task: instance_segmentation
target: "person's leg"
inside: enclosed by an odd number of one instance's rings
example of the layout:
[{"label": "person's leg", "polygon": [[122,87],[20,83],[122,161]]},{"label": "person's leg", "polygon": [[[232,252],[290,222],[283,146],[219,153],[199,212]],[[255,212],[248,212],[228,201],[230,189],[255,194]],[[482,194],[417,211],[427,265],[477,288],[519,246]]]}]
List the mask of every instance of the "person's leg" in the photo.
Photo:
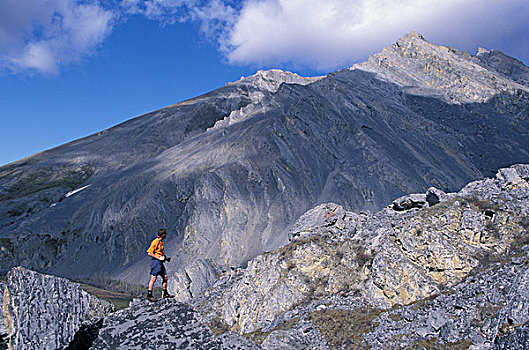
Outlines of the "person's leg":
[{"label": "person's leg", "polygon": [[157,276],[151,275],[151,276],[148,286],[148,292],[149,290],[152,294],[153,287],[155,282],[157,278]]},{"label": "person's leg", "polygon": [[165,275],[163,277],[162,289],[165,290],[167,290],[167,285],[168,277],[169,276]]},{"label": "person's leg", "polygon": [[175,296],[168,293],[167,288],[168,275],[163,275],[163,284],[162,282],[163,296],[165,298],[172,298]]}]

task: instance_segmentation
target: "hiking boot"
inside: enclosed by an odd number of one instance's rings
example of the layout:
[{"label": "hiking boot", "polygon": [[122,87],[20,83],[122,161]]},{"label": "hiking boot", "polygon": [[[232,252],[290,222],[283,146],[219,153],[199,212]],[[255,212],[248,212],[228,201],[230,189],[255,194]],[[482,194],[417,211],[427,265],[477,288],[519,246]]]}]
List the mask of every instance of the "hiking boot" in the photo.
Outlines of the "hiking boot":
[{"label": "hiking boot", "polygon": [[146,298],[148,300],[152,302],[154,302],[158,300],[152,295],[152,291],[148,291]]},{"label": "hiking boot", "polygon": [[163,290],[163,298],[173,298],[176,296],[174,295],[169,294],[167,290]]}]

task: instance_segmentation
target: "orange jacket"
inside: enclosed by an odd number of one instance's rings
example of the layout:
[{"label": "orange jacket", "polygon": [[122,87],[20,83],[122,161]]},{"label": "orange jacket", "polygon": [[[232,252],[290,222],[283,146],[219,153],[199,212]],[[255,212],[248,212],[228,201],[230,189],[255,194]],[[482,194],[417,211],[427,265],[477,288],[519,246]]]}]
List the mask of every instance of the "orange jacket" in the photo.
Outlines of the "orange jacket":
[{"label": "orange jacket", "polygon": [[150,253],[156,255],[157,257],[161,257],[165,255],[164,252],[164,245],[163,241],[158,239],[159,238],[155,238],[151,243],[149,249],[148,247],[147,253]]}]

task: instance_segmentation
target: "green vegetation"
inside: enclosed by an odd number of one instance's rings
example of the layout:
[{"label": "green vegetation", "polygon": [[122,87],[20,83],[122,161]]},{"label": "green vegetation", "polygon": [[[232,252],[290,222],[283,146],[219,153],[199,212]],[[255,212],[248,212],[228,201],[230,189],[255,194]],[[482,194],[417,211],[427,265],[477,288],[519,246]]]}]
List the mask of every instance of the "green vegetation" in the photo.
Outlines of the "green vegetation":
[{"label": "green vegetation", "polygon": [[500,209],[498,205],[487,199],[480,199],[476,197],[472,197],[470,198],[469,199],[471,204],[480,209],[480,211],[492,210],[493,211],[499,211]]},{"label": "green vegetation", "polygon": [[399,313],[389,313],[388,315],[390,319],[391,319],[396,322],[399,322],[403,320],[401,319],[403,319],[401,314]]},{"label": "green vegetation", "polygon": [[129,282],[115,280],[111,278],[107,275],[103,273],[94,273],[92,277],[79,279],[76,282],[83,283],[107,290],[126,294],[132,296],[137,296],[142,295],[145,291],[145,286],[143,286],[127,283]]},{"label": "green vegetation", "polygon": [[213,319],[207,324],[210,329],[215,336],[217,337],[229,331],[230,329],[229,325],[227,325],[224,321],[217,317]]},{"label": "green vegetation", "polygon": [[[95,172],[90,166],[86,165],[76,170],[59,169],[51,167],[40,168],[36,169],[32,172],[28,171],[21,174],[16,183],[6,188],[0,195],[0,201],[10,200],[21,197],[30,195],[50,188],[59,187],[71,190],[76,188],[82,184]],[[18,175],[13,173],[13,176]]]},{"label": "green vegetation", "polygon": [[246,334],[245,337],[250,340],[256,343],[261,344],[262,344],[264,340],[268,337],[268,335],[275,331],[284,330],[288,330],[292,328],[296,325],[297,325],[300,319],[299,317],[296,317],[280,325],[268,332],[262,332],[260,329],[256,331]]},{"label": "green vegetation", "polygon": [[130,302],[133,298],[132,296],[127,294],[103,289],[82,283],[81,282],[81,287],[87,292],[100,298],[111,302],[115,306],[117,310],[120,310],[128,307]]},{"label": "green vegetation", "polygon": [[[95,274],[91,277],[74,280],[74,282],[80,283],[84,290],[96,296],[109,301],[113,303],[118,310],[128,307],[130,301],[135,297],[143,295],[146,291],[144,286],[136,285],[123,281],[112,280],[107,274]],[[161,294],[161,288],[156,288],[153,293]]]},{"label": "green vegetation", "polygon": [[360,308],[352,311],[339,309],[329,309],[312,312],[309,317],[310,322],[317,326],[328,342],[333,348],[344,349],[354,349],[366,346],[362,344],[363,339],[361,335],[371,332],[377,324],[375,320],[383,310],[368,308]]}]

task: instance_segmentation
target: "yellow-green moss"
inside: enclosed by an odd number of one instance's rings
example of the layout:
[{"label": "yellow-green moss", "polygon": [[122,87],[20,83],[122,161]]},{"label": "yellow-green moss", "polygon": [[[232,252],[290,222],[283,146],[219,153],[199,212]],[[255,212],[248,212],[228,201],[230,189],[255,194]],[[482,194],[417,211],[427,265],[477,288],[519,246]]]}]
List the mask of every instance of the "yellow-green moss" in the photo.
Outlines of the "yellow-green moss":
[{"label": "yellow-green moss", "polygon": [[287,330],[292,328],[296,325],[297,325],[299,321],[299,317],[296,317],[276,327],[270,331],[268,332],[264,332],[260,329],[256,331],[246,334],[245,336],[247,339],[259,344],[262,344],[264,340],[268,337],[268,335],[275,331],[283,330]]},{"label": "yellow-green moss", "polygon": [[219,336],[229,331],[230,329],[229,325],[228,325],[223,321],[219,318],[215,318],[210,321],[207,325],[213,334],[218,337]]},{"label": "yellow-green moss", "polygon": [[375,320],[383,310],[367,308],[360,308],[353,311],[338,309],[328,309],[312,312],[309,317],[310,321],[317,327],[331,346],[335,348],[352,348],[367,347],[362,343],[363,339],[361,335],[371,332],[377,324]]}]

